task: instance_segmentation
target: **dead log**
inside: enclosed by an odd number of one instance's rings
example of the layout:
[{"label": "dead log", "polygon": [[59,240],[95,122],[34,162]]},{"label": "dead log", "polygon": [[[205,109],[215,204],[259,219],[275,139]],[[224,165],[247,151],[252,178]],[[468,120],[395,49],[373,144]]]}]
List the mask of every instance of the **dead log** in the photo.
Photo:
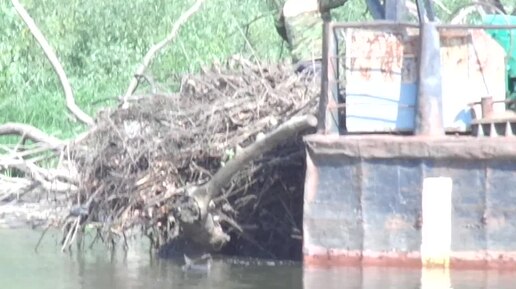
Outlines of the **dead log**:
[{"label": "dead log", "polygon": [[301,132],[317,126],[317,119],[311,115],[306,116],[297,116],[287,121],[263,138],[258,140],[244,149],[239,153],[213,176],[207,183],[193,190],[188,196],[188,200],[178,205],[180,211],[178,218],[185,234],[195,242],[205,246],[209,249],[213,249],[217,250],[229,241],[229,236],[223,232],[217,218],[209,211],[210,201],[218,195],[223,187],[230,181],[234,174],[245,167],[249,162],[263,154],[273,149],[282,143],[291,139]]},{"label": "dead log", "polygon": [[6,123],[0,126],[0,135],[18,135],[25,139],[29,139],[35,142],[43,143],[48,144],[51,148],[60,149],[66,144],[63,141],[59,139],[49,135],[37,128],[26,124],[14,123]]}]

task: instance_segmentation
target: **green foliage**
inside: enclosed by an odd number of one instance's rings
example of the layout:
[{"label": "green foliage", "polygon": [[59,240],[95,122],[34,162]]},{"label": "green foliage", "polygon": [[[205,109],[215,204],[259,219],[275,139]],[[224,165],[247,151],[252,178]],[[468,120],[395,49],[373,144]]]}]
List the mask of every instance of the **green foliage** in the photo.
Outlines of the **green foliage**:
[{"label": "green foliage", "polygon": [[[168,1],[164,0],[107,1],[99,0],[77,0],[63,1],[57,0],[35,1],[21,1],[56,52],[72,84],[78,105],[91,115],[101,108],[116,102],[118,96],[124,93],[134,71],[149,48],[167,35],[176,19],[193,4],[193,0]],[[237,53],[264,59],[276,59],[281,57],[282,42],[273,29],[272,17],[265,2],[252,0],[207,0],[200,10],[183,27],[176,41],[155,59],[150,72],[159,82],[173,85],[171,74],[197,71],[201,66]],[[65,107],[64,96],[58,79],[37,43],[8,1],[0,1],[0,24],[2,28],[0,35],[0,122],[26,122],[60,137],[70,136],[83,129],[68,113]],[[260,18],[248,25],[254,18]]]}]

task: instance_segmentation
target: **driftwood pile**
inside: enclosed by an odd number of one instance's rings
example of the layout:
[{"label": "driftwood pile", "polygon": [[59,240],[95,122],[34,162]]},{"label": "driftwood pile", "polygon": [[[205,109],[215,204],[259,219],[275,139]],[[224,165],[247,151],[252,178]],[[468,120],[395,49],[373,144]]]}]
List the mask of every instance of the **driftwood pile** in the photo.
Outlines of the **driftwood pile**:
[{"label": "driftwood pile", "polygon": [[[233,58],[224,65],[215,66],[197,75],[188,75],[182,78],[180,93],[168,95],[152,94],[139,99],[128,107],[101,113],[97,120],[97,127],[81,144],[74,147],[72,157],[80,177],[78,198],[83,206],[85,219],[75,224],[82,226],[92,222],[109,226],[109,231],[121,234],[138,225],[157,247],[184,235],[202,245],[211,245],[211,249],[221,249],[230,240],[228,232],[242,241],[232,247],[240,250],[246,245],[270,257],[277,257],[285,248],[274,253],[274,246],[289,244],[300,235],[304,176],[304,149],[300,138],[303,133],[311,132],[315,123],[304,124],[288,139],[282,131],[278,145],[266,143],[256,157],[242,161],[238,157],[256,149],[252,145],[270,138],[269,133],[291,120],[315,113],[318,101],[319,82],[311,76],[296,75],[290,65],[272,65],[256,64],[240,58]],[[205,241],[198,231],[189,231],[185,215],[189,218],[196,214],[196,209],[191,206],[207,207],[206,215],[211,219],[208,231],[216,229]],[[195,193],[216,180],[224,180],[209,190],[207,199]],[[195,203],[191,204],[190,196],[196,196]],[[203,227],[196,223],[193,228]]]},{"label": "driftwood pile", "polygon": [[175,23],[166,38],[152,46],[143,59],[118,107],[100,112],[96,118],[89,117],[75,103],[72,88],[55,53],[33,20],[18,0],[10,1],[41,47],[60,79],[69,112],[89,127],[86,132],[70,140],[60,140],[26,124],[8,123],[0,125],[0,136],[19,136],[17,145],[0,145],[0,202],[30,196],[40,198],[69,212],[50,216],[48,226],[57,226],[63,229],[62,251],[69,249],[75,240],[81,246],[85,235],[94,235],[93,243],[100,239],[110,245],[121,239],[126,246],[128,237],[143,234],[149,238],[154,248],[162,249],[166,244],[185,245],[179,249],[196,248],[203,251],[221,250],[227,253],[275,258],[294,258],[300,254],[301,223],[304,175],[304,150],[301,136],[315,130],[320,80],[312,75],[296,73],[290,64],[271,64],[257,63],[235,56],[223,64],[215,65],[199,74],[180,76],[180,90],[174,94],[160,93],[153,86],[153,93],[136,96],[137,89],[143,79],[154,85],[145,71],[158,53],[175,39],[181,26],[202,6],[203,0],[197,0]]},{"label": "driftwood pile", "polygon": [[[215,65],[199,74],[182,76],[180,92],[172,94],[153,93],[139,96],[126,107],[105,110],[99,113],[93,129],[79,138],[69,142],[57,142],[51,146],[62,156],[57,169],[46,170],[21,157],[16,164],[25,174],[19,179],[52,194],[70,207],[70,214],[61,218],[57,224],[63,228],[63,249],[69,248],[73,240],[80,240],[85,233],[93,231],[96,237],[110,243],[137,234],[143,234],[150,238],[155,248],[160,248],[177,240],[187,240],[206,251],[222,249],[226,253],[274,258],[293,258],[300,255],[301,224],[304,174],[304,149],[301,136],[314,130],[314,115],[317,109],[320,83],[318,79],[309,75],[296,74],[291,65],[254,63],[235,56],[222,65]],[[57,194],[52,189],[57,181],[61,188]],[[51,175],[58,170],[61,175]]]}]

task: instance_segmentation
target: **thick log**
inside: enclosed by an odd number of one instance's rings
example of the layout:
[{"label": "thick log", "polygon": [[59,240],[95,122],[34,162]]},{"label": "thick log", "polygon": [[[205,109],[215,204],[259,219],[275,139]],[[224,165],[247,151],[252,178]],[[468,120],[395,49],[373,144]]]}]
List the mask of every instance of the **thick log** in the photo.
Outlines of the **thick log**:
[{"label": "thick log", "polygon": [[206,211],[210,200],[218,195],[223,187],[228,183],[235,174],[251,161],[257,158],[261,155],[273,149],[282,143],[291,139],[301,132],[310,128],[314,128],[317,124],[317,119],[313,116],[301,116],[295,117],[284,123],[268,135],[261,139],[259,139],[251,145],[245,148],[216,173],[210,181],[203,186],[193,192],[194,197],[200,204],[202,218]]},{"label": "thick log", "polygon": [[209,211],[209,207],[210,201],[218,195],[222,189],[238,171],[242,169],[251,161],[257,158],[261,155],[273,149],[282,143],[291,139],[300,133],[306,130],[317,126],[317,120],[313,115],[294,117],[281,125],[273,131],[244,149],[239,153],[214,175],[213,178],[204,185],[192,190],[189,200],[181,206],[179,219],[185,232],[194,242],[208,246],[215,249],[222,247],[225,243],[229,241],[229,236],[224,233],[221,228],[219,223]]},{"label": "thick log", "polygon": [[36,142],[44,143],[49,145],[54,148],[62,148],[65,144],[63,141],[47,134],[37,128],[30,125],[17,123],[6,123],[0,126],[0,135],[18,135]]}]

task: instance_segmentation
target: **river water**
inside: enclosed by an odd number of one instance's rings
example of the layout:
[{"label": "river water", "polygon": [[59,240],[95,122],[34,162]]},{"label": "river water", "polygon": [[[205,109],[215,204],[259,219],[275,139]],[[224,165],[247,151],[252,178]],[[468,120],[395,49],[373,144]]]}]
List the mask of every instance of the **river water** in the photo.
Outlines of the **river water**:
[{"label": "river water", "polygon": [[273,264],[272,262],[240,259],[214,257],[210,271],[194,271],[184,272],[181,267],[185,261],[152,257],[148,252],[144,242],[135,242],[126,253],[119,251],[112,254],[106,248],[98,246],[91,250],[70,253],[61,253],[58,243],[59,237],[58,232],[46,235],[36,253],[34,249],[41,232],[24,229],[10,230],[0,230],[0,288],[11,289],[62,289],[75,288],[88,289],[143,288],[147,289],[182,288],[218,288],[222,289],[241,288],[298,288],[313,289],[322,288],[391,289],[445,289],[449,288],[462,289],[511,289],[516,287],[516,273],[497,271],[470,271],[452,272],[451,276],[440,272],[426,273],[419,270],[376,268],[360,268],[316,269],[306,268],[296,263]]}]

